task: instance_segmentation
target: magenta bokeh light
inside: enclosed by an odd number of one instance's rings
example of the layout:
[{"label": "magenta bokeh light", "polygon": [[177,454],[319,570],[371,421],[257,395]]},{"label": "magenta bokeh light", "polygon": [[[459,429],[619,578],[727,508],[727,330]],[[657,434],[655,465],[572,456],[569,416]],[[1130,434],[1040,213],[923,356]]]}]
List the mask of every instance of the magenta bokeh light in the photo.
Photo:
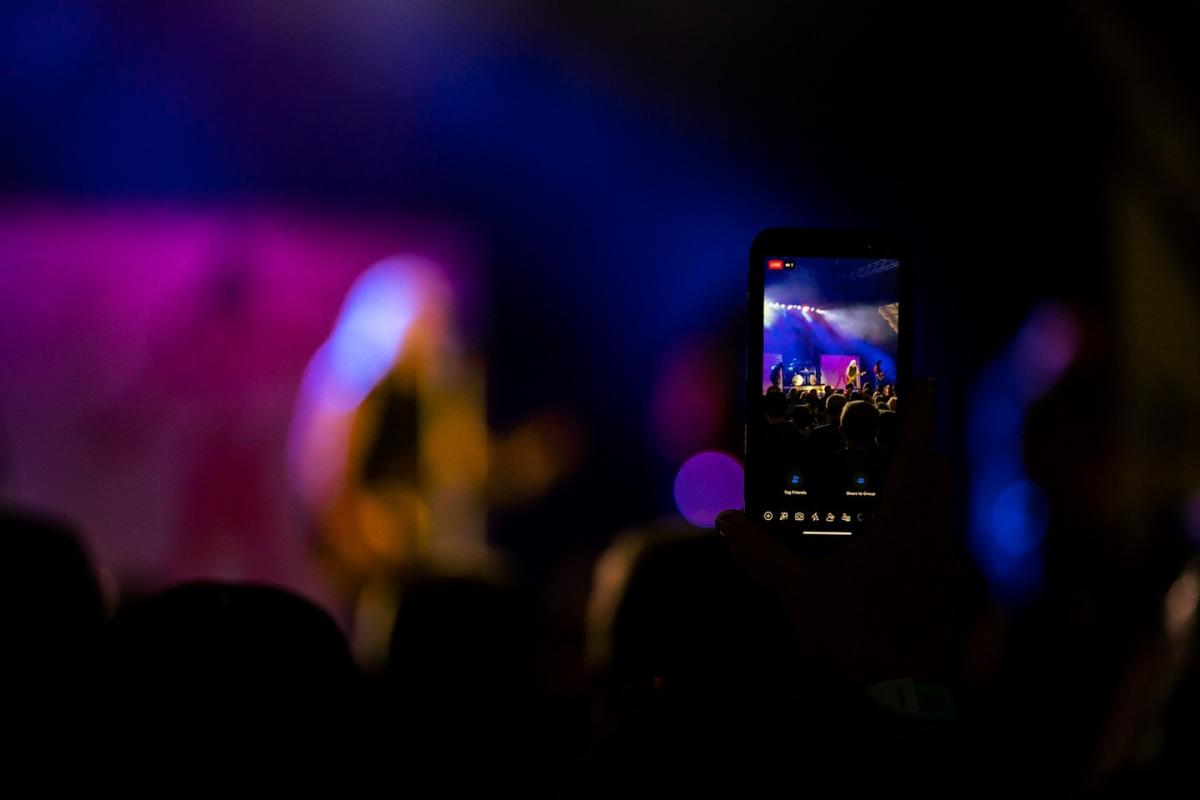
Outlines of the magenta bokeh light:
[{"label": "magenta bokeh light", "polygon": [[679,468],[674,485],[674,497],[680,513],[691,523],[700,527],[713,527],[718,514],[729,509],[740,509],[743,505],[743,469],[741,463],[731,455],[718,451],[704,451],[690,458]]},{"label": "magenta bokeh light", "polygon": [[1183,513],[1185,529],[1188,536],[1195,546],[1200,547],[1200,488],[1190,494],[1185,502]]},{"label": "magenta bokeh light", "polygon": [[650,429],[654,440],[661,453],[673,459],[681,458],[711,444],[719,435],[724,413],[724,383],[727,376],[721,372],[719,355],[701,341],[685,341],[668,352],[652,389]]}]

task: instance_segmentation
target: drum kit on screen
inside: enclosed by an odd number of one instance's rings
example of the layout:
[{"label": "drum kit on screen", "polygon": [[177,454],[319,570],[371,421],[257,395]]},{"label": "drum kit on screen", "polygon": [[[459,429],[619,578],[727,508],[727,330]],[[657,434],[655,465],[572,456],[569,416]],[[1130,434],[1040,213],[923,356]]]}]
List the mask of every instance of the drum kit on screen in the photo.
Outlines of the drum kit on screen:
[{"label": "drum kit on screen", "polygon": [[799,367],[797,361],[792,361],[788,366],[786,370],[787,375],[790,375],[790,379],[785,382],[793,387],[816,386],[819,384],[819,374],[817,370],[810,366]]}]

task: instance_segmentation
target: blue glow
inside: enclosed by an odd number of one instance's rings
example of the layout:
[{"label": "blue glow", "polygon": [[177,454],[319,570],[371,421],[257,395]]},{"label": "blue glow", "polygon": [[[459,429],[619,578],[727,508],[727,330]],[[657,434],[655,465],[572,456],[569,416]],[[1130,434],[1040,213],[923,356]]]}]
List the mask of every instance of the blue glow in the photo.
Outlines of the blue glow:
[{"label": "blue glow", "polygon": [[398,259],[389,259],[375,265],[358,278],[349,291],[332,334],[314,358],[313,367],[319,376],[317,382],[324,401],[345,410],[361,403],[374,386],[387,375],[399,355],[409,329],[414,321],[420,300],[417,279],[408,265]]},{"label": "blue glow", "polygon": [[1022,479],[1011,485],[1001,493],[994,503],[990,517],[991,535],[995,543],[1003,550],[1015,556],[1029,552],[1040,545],[1047,528],[1047,512],[1045,495],[1037,485]]},{"label": "blue glow", "polygon": [[[968,454],[971,483],[969,501],[969,542],[974,556],[988,580],[994,600],[1001,606],[1011,607],[1026,603],[1040,587],[1042,572],[1042,543],[1048,527],[1048,502],[1042,490],[1027,478],[1023,465],[1022,446],[1024,419],[1030,405],[1056,382],[1073,358],[1075,342],[1074,322],[1067,311],[1051,306],[1034,310],[1007,348],[981,371],[973,389],[968,425]],[[1030,352],[1050,352],[1052,357],[1042,359],[1036,381],[1030,379]]]},{"label": "blue glow", "polygon": [[[747,245],[766,220],[783,218],[812,222],[813,214],[796,208],[804,193],[776,194],[769,174],[755,175],[750,160],[698,135],[696,129],[674,130],[652,110],[628,102],[605,85],[562,78],[561,66],[539,54],[509,51],[484,58],[421,95],[429,136],[455,152],[458,167],[471,178],[474,198],[501,207],[513,232],[525,231],[536,219],[539,248],[572,252],[572,269],[551,270],[538,276],[542,292],[565,297],[588,296],[588,303],[575,308],[574,324],[589,325],[615,345],[611,355],[628,370],[628,352],[657,352],[690,326],[710,324],[711,308],[725,308],[729,297],[745,291],[743,265]],[[627,324],[612,326],[613,311],[619,311]]]}]

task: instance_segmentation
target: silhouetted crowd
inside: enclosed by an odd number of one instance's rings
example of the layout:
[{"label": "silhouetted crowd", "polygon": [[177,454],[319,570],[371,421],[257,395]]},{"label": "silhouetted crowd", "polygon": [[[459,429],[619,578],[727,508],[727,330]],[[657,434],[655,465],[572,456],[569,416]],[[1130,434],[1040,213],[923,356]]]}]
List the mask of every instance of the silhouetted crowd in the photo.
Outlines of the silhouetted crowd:
[{"label": "silhouetted crowd", "polygon": [[[459,796],[483,792],[572,797],[897,793],[927,796],[1008,796],[1016,790],[1108,796],[1159,794],[1189,774],[1197,753],[1196,569],[1181,551],[1166,554],[1135,585],[1086,553],[1048,550],[1044,595],[1021,613],[999,614],[975,588],[915,605],[927,588],[951,586],[946,571],[927,570],[933,549],[863,549],[841,561],[784,565],[768,551],[756,570],[739,550],[753,543],[726,522],[723,537],[670,522],[620,535],[573,590],[590,598],[572,607],[544,586],[533,588],[515,578],[416,573],[397,576],[398,603],[386,667],[369,672],[355,663],[342,627],[317,604],[279,587],[200,581],[117,601],[105,589],[71,524],[13,510],[0,517],[6,558],[6,718],[26,767],[91,781],[94,768],[125,776],[169,768],[174,776],[231,775],[242,768],[302,781],[327,771],[340,780],[382,780],[398,792]],[[818,388],[765,394],[765,413],[778,439],[828,461],[901,457],[905,446],[894,395]],[[954,702],[925,715],[865,688],[890,679],[915,679],[914,698],[935,685]],[[898,518],[926,524],[940,502],[914,491]],[[911,659],[909,650],[939,653],[943,661]]]}]

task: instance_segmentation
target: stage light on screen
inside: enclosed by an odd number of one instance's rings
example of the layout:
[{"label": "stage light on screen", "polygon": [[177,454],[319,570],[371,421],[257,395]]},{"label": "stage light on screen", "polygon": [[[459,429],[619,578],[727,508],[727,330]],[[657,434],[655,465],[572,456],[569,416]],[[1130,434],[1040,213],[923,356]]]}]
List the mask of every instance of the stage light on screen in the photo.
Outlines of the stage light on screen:
[{"label": "stage light on screen", "polygon": [[764,305],[764,325],[768,328],[775,324],[779,316],[781,309],[780,304],[768,301]]},{"label": "stage light on screen", "polygon": [[688,522],[699,527],[713,527],[718,514],[725,510],[743,507],[743,469],[740,461],[727,453],[719,451],[704,451],[690,458],[679,468],[674,485],[674,497],[680,513]]}]

